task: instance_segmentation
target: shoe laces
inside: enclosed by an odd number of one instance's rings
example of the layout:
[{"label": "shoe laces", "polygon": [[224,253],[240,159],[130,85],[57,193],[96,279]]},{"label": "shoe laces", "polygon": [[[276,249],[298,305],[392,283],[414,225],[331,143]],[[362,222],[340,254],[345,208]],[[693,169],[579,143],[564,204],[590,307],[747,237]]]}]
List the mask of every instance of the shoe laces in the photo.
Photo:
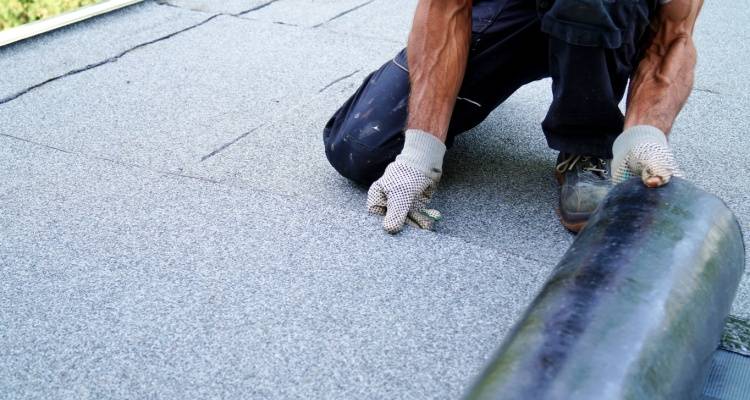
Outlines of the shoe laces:
[{"label": "shoe laces", "polygon": [[557,165],[556,168],[559,173],[564,173],[571,170],[579,164],[583,171],[591,172],[599,174],[603,176],[607,174],[607,169],[605,168],[606,162],[604,159],[596,157],[577,155],[570,155]]}]

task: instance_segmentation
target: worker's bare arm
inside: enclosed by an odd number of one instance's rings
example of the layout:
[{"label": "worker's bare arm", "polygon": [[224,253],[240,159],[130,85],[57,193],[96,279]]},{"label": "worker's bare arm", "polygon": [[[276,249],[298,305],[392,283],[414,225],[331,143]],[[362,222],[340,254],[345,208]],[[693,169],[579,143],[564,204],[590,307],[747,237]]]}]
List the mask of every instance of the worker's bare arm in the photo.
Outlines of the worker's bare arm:
[{"label": "worker's bare arm", "polygon": [[463,79],[469,51],[471,31],[471,0],[420,0],[417,7],[411,32],[408,39],[407,52],[411,89],[409,103],[408,129],[418,129],[432,134],[445,142],[453,108]]},{"label": "worker's bare arm", "polygon": [[630,85],[625,123],[625,128],[638,125],[651,125],[666,133],[670,131],[674,120],[686,101],[692,89],[696,55],[696,51],[692,38],[692,34],[696,19],[702,5],[702,0],[674,0],[660,7],[659,14],[652,24],[655,35],[638,67]]}]

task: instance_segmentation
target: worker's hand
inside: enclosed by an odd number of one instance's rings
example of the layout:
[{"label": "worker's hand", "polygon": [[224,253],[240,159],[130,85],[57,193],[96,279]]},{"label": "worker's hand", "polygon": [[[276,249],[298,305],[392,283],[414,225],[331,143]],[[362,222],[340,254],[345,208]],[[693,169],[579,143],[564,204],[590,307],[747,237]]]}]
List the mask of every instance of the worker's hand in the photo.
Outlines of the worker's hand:
[{"label": "worker's hand", "polygon": [[442,173],[442,162],[445,151],[445,145],[433,135],[419,130],[406,130],[404,148],[395,161],[388,165],[383,176],[371,185],[368,193],[367,206],[369,212],[384,216],[383,227],[388,233],[398,233],[406,221],[424,229],[432,229],[434,222],[440,219],[440,213],[426,208],[436,188]]},{"label": "worker's hand", "polygon": [[644,125],[639,125],[626,129],[615,141],[613,147],[613,160],[612,164],[613,180],[615,184],[622,182],[634,176],[640,176],[647,187],[657,187],[667,184],[673,176],[681,177],[682,173],[677,165],[667,141],[666,136],[661,130],[652,126]]}]

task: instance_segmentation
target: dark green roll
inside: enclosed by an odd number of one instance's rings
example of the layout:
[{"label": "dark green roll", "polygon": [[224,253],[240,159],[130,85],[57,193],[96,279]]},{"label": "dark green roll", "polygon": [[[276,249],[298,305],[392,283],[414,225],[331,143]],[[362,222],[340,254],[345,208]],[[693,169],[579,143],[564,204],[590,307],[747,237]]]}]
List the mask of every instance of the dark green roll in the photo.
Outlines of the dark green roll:
[{"label": "dark green roll", "polygon": [[660,189],[648,189],[636,178],[615,187],[568,250],[541,291],[509,334],[496,356],[469,393],[466,399],[577,399],[693,399],[698,398],[743,271],[745,258],[743,239],[737,219],[721,200],[684,180],[676,178]]}]

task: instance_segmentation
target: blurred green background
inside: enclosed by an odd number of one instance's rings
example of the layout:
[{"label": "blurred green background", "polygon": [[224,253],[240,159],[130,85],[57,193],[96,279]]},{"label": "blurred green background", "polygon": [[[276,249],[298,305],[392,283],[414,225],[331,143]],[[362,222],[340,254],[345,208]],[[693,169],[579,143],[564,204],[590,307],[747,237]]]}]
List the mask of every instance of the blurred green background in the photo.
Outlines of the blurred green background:
[{"label": "blurred green background", "polygon": [[84,6],[95,3],[100,0],[0,0],[0,30],[6,29],[40,19],[52,16]]}]

